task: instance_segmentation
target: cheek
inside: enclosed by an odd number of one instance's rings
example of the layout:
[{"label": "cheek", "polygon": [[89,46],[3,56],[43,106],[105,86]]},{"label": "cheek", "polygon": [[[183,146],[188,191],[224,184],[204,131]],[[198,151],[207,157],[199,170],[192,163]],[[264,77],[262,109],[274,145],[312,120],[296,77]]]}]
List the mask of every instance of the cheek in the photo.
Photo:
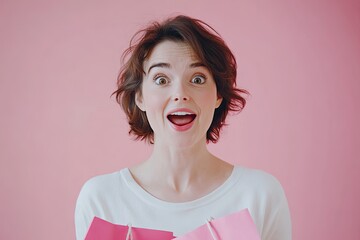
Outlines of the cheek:
[{"label": "cheek", "polygon": [[149,93],[145,93],[144,96],[144,101],[146,105],[146,114],[149,122],[153,129],[157,127],[155,126],[159,124],[163,121],[164,110],[164,106],[165,102],[164,98],[162,94]]},{"label": "cheek", "polygon": [[214,89],[210,91],[204,91],[197,95],[198,97],[198,102],[202,104],[202,106],[205,106],[209,108],[215,108],[216,103],[218,98],[216,89]]},{"label": "cheek", "polygon": [[146,111],[151,111],[151,112],[155,111],[158,112],[161,108],[162,110],[164,102],[161,98],[161,96],[154,94],[155,95],[147,96],[145,99],[146,107]]},{"label": "cheek", "polygon": [[151,111],[157,108],[161,105],[162,99],[162,94],[157,91],[150,86],[149,85],[146,81],[143,86],[142,92],[143,94],[143,100],[146,106],[146,111]]},{"label": "cheek", "polygon": [[217,106],[217,100],[218,98],[216,89],[215,87],[209,91],[205,91],[200,94],[198,100],[198,104],[200,105],[201,111],[201,120],[207,128],[210,127],[212,121],[214,116],[215,110]]}]

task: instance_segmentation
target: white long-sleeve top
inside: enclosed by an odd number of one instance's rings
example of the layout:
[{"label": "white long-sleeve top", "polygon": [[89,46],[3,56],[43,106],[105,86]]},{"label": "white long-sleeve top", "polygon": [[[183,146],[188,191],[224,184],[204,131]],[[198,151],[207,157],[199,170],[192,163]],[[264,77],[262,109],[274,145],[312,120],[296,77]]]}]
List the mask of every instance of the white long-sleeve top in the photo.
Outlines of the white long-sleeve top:
[{"label": "white long-sleeve top", "polygon": [[133,178],[128,168],[109,174],[97,176],[87,181],[82,188],[77,201],[75,213],[76,239],[80,240],[84,239],[91,222],[95,216],[116,224],[130,225],[137,227],[171,231],[176,237],[191,231],[205,223],[207,219],[221,217],[248,208],[262,240],[291,240],[291,220],[287,200],[282,187],[276,178],[262,171],[235,166],[231,175],[222,185],[207,195],[193,201],[178,203],[166,202],[153,196],[142,188]]}]

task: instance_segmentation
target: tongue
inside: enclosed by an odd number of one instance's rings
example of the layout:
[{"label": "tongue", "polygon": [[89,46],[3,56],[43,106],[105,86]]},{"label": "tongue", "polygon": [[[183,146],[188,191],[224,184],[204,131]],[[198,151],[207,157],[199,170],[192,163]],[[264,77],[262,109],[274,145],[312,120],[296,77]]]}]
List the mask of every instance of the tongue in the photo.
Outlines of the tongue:
[{"label": "tongue", "polygon": [[180,115],[182,116],[176,115],[169,115],[168,118],[172,123],[176,125],[181,126],[188,124],[194,120],[195,116],[196,115]]}]

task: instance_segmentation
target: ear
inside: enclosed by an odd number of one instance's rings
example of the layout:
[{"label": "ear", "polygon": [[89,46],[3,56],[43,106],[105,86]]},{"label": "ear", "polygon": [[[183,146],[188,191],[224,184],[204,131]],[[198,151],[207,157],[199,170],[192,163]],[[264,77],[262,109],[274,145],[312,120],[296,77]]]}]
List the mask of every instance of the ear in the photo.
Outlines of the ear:
[{"label": "ear", "polygon": [[218,98],[217,98],[215,107],[217,108],[221,105],[223,98],[224,97],[218,96]]},{"label": "ear", "polygon": [[137,106],[140,110],[145,111],[145,104],[144,104],[142,95],[140,91],[138,91],[135,96],[135,102]]}]

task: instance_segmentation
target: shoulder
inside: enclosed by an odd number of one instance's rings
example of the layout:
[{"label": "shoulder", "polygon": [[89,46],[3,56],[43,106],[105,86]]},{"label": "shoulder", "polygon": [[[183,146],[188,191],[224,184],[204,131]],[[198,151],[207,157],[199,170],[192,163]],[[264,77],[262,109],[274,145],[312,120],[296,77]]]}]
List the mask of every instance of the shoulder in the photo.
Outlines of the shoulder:
[{"label": "shoulder", "polygon": [[270,239],[285,240],[291,239],[291,219],[286,196],[282,186],[276,177],[266,172],[261,170],[237,167],[239,172],[239,184],[243,184],[247,187],[252,203],[256,204],[255,208],[251,210],[257,224],[262,237],[262,239]]},{"label": "shoulder", "polygon": [[282,185],[280,183],[277,178],[270,174],[262,170],[256,169],[247,168],[239,166],[235,166],[235,170],[237,171],[238,178],[240,182],[252,187],[254,190],[261,191],[265,193],[282,193],[283,191]]},{"label": "shoulder", "polygon": [[243,194],[247,196],[247,200],[252,202],[257,205],[257,207],[264,209],[271,209],[272,214],[273,213],[277,212],[278,209],[283,207],[287,208],[287,200],[284,189],[278,179],[274,176],[262,170],[246,168],[237,166],[236,168],[238,176],[238,180],[236,185],[241,189]]},{"label": "shoulder", "polygon": [[112,204],[118,199],[119,195],[123,195],[123,193],[126,189],[126,184],[122,176],[122,172],[124,169],[119,171],[107,174],[100,175],[93,177],[86,181],[82,187],[78,196],[77,203],[77,209],[96,209],[101,208],[101,206]]},{"label": "shoulder", "polygon": [[93,177],[86,181],[82,187],[77,199],[76,203],[75,212],[75,222],[77,239],[84,239],[86,233],[95,215],[96,216],[101,217],[105,219],[107,218],[112,219],[112,213],[110,210],[114,208],[118,198],[117,196],[120,194],[119,190],[124,189],[121,174],[122,170],[113,173],[100,175]]},{"label": "shoulder", "polygon": [[84,194],[86,195],[96,193],[100,193],[106,191],[110,188],[112,188],[116,185],[120,184],[121,182],[121,171],[117,171],[112,173],[100,175],[91,178],[85,182],[81,189],[80,194]]}]

